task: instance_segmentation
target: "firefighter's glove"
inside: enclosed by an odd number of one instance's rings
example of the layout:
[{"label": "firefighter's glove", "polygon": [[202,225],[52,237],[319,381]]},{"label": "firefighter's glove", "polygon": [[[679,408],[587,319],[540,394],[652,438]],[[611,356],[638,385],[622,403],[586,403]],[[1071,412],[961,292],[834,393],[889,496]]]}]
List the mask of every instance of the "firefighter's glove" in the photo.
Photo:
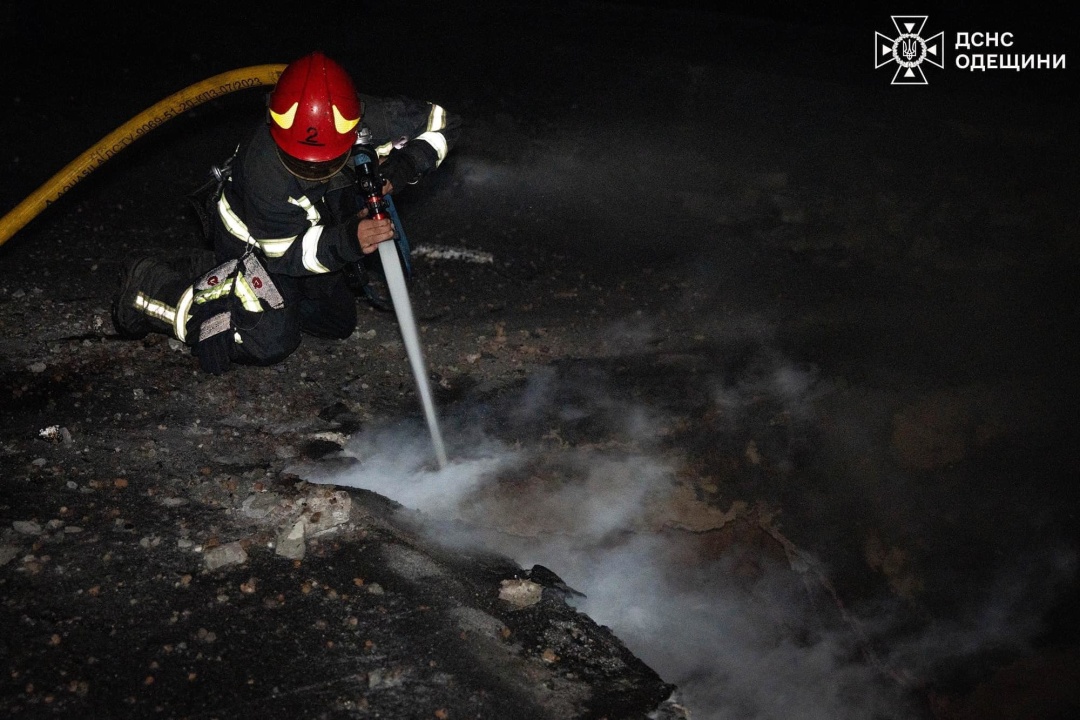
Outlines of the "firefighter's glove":
[{"label": "firefighter's glove", "polygon": [[379,165],[379,174],[396,189],[400,189],[417,182],[420,176],[416,163],[404,149],[393,149]]},{"label": "firefighter's glove", "polygon": [[194,305],[188,327],[193,341],[193,353],[198,358],[201,369],[209,374],[220,375],[230,367],[234,338],[234,330],[231,325],[230,296]]}]

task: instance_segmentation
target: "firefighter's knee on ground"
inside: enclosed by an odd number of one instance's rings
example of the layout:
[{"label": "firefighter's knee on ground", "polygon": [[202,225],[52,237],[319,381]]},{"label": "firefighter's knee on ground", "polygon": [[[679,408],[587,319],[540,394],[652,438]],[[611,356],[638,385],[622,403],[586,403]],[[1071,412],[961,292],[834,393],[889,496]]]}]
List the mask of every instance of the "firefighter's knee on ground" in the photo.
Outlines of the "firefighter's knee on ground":
[{"label": "firefighter's knee on ground", "polygon": [[332,340],[344,340],[350,337],[355,330],[355,323],[351,325],[324,326],[316,331],[306,329],[307,333],[314,336]]},{"label": "firefighter's knee on ground", "polygon": [[288,310],[268,310],[260,313],[241,312],[242,317],[237,330],[239,341],[234,344],[233,353],[234,361],[240,364],[259,366],[267,366],[280,363],[297,349],[301,341],[301,332],[296,314]]},{"label": "firefighter's knee on ground", "polygon": [[263,367],[277,364],[283,361],[299,347],[300,339],[298,334],[293,343],[269,345],[262,344],[251,347],[252,343],[239,343],[236,347],[242,349],[235,355],[237,363]]}]

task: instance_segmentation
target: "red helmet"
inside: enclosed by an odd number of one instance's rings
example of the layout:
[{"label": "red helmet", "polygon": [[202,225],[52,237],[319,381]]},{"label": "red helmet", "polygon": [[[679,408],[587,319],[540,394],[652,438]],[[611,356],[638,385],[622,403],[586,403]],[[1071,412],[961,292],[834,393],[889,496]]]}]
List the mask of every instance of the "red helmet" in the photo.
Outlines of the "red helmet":
[{"label": "red helmet", "polygon": [[349,151],[356,139],[356,128],[361,118],[361,106],[351,78],[343,68],[320,52],[316,51],[291,63],[285,68],[269,98],[270,132],[278,147],[289,156],[307,163],[322,163],[340,158]]}]

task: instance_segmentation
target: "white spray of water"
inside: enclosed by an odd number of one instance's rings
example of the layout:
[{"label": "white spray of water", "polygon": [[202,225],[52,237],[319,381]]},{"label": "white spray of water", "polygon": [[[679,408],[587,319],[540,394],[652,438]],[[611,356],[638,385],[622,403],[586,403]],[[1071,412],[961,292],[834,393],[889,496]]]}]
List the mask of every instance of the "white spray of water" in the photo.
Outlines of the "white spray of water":
[{"label": "white spray of water", "polygon": [[397,249],[394,243],[386,242],[379,245],[379,253],[389,291],[420,398],[439,467],[445,468],[448,461],[443,437],[436,413],[425,361]]}]

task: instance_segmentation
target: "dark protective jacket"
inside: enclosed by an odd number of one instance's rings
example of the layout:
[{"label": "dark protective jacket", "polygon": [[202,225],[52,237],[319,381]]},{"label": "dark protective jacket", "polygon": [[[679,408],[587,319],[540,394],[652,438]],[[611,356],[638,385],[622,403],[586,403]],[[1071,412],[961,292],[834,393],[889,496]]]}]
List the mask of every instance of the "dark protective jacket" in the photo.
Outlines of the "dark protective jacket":
[{"label": "dark protective jacket", "polygon": [[[220,261],[241,257],[251,245],[256,248],[269,273],[299,277],[331,273],[362,257],[357,236],[358,217],[335,218],[324,201],[328,192],[352,183],[350,163],[334,177],[321,181],[304,180],[290,173],[281,162],[267,125],[262,122],[238,148],[232,161],[230,177],[225,181],[213,221],[215,250]],[[436,104],[402,97],[380,98],[360,94],[363,110],[362,122],[370,131],[382,164],[383,174],[398,190],[439,166],[459,135],[460,119]]]}]

